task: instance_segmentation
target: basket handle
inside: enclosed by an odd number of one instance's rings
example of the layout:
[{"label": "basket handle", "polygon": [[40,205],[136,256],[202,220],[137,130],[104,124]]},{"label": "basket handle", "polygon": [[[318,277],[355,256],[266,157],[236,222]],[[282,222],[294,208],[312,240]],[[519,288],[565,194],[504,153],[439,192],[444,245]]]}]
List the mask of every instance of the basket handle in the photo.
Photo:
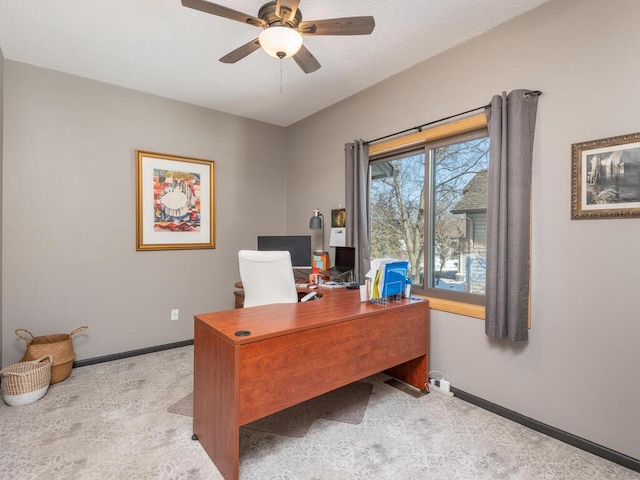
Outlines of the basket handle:
[{"label": "basket handle", "polygon": [[73,330],[69,335],[70,339],[76,334],[86,330],[88,329],[88,326],[82,326]]},{"label": "basket handle", "polygon": [[[19,328],[15,330],[15,334],[26,342],[28,346],[32,341],[34,337],[34,335],[29,331],[23,328]],[[24,338],[26,337],[22,335],[18,332],[24,332],[28,334],[32,338]]]},{"label": "basket handle", "polygon": [[[7,370],[9,369],[4,369],[0,371],[1,374],[8,377],[8,376],[21,377],[29,374],[32,372],[12,372]],[[53,356],[50,354],[43,356],[37,360],[25,362],[26,363],[39,363],[44,360],[47,359],[49,360],[49,364],[53,362]]]},{"label": "basket handle", "polygon": [[32,361],[34,363],[39,363],[46,359],[48,359],[49,363],[52,363],[53,361],[53,357],[51,354],[47,354],[37,359]]}]

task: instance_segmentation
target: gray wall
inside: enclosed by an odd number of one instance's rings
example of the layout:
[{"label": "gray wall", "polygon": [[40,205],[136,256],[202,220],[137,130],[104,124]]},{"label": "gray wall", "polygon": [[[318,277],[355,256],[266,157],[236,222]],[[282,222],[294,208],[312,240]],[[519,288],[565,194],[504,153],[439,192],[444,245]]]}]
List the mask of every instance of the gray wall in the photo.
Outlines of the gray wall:
[{"label": "gray wall", "polygon": [[[89,325],[89,331],[73,339],[78,359],[95,357],[193,338],[193,314],[233,308],[233,283],[238,280],[237,249],[255,247],[257,233],[285,233],[285,129],[166,99],[5,60],[4,188],[3,283],[3,366],[15,362],[23,355],[25,344],[13,334],[15,329],[23,326],[36,335],[69,332],[81,325]],[[136,149],[216,161],[216,250],[135,252]],[[180,320],[170,321],[171,308],[180,308]]]},{"label": "gray wall", "polygon": [[640,219],[570,221],[571,143],[638,132],[640,64],[638,60],[640,2],[633,0],[599,1],[554,0],[533,11],[354,96],[288,128],[290,152],[288,174],[289,229],[307,221],[310,209],[317,207],[326,212],[344,202],[344,165],[343,144],[356,138],[371,139],[489,103],[492,95],[518,88],[540,89],[545,93],[539,100],[534,163],[533,200],[532,327],[528,343],[516,345],[487,339],[482,320],[439,312],[432,312],[431,368],[443,371],[453,386],[630,456],[640,459],[640,414],[640,361],[638,350],[640,327],[636,303],[640,274],[637,251],[640,240]]},{"label": "gray wall", "polygon": [[[2,267],[3,220],[3,199],[3,154],[4,150],[3,146],[4,130],[4,75],[4,58],[2,50],[0,48],[0,292],[2,292],[2,277],[1,273]],[[2,363],[1,361],[3,352],[3,305],[2,296],[0,293],[0,366]]]},{"label": "gray wall", "polygon": [[[432,312],[431,367],[443,371],[453,386],[638,459],[637,433],[640,429],[637,339],[640,333],[635,303],[640,276],[636,251],[640,234],[640,219],[570,221],[570,148],[572,143],[639,131],[638,60],[640,3],[633,0],[553,0],[538,9],[285,129],[9,61],[4,62],[4,155],[2,301],[3,365],[15,362],[25,348],[12,332],[23,326],[38,334],[67,332],[84,323],[91,328],[74,341],[79,360],[192,338],[192,314],[233,307],[232,284],[238,278],[236,250],[254,247],[257,233],[308,233],[308,221],[315,207],[326,213],[344,202],[344,143],[357,138],[371,139],[488,103],[492,95],[518,88],[541,89],[534,158],[532,300],[533,322],[529,343],[519,345],[487,340],[481,320],[438,312]],[[174,252],[135,252],[135,149],[216,160],[217,249]],[[180,308],[180,321],[169,322],[169,309]]]}]

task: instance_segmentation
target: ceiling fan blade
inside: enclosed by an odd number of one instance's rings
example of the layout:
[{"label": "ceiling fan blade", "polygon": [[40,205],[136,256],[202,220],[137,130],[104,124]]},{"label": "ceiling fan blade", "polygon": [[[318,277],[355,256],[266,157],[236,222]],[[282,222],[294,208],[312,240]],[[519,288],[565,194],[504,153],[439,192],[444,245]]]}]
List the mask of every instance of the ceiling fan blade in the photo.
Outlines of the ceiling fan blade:
[{"label": "ceiling fan blade", "polygon": [[236,49],[219,59],[220,62],[227,63],[235,63],[240,60],[252,53],[256,50],[260,48],[259,38],[257,38]]},{"label": "ceiling fan blade", "polygon": [[370,34],[373,30],[375,26],[375,22],[373,16],[361,16],[359,17],[346,17],[313,21],[304,21],[300,23],[297,29],[302,35],[363,35]]},{"label": "ceiling fan blade", "polygon": [[306,73],[311,73],[319,69],[321,66],[317,60],[309,51],[303,44],[300,49],[293,57],[293,58],[300,68]]},{"label": "ceiling fan blade", "polygon": [[267,25],[264,21],[256,17],[242,13],[224,6],[202,0],[182,0],[182,5],[186,7],[226,18],[248,24],[260,27],[266,27]]},{"label": "ceiling fan blade", "polygon": [[293,20],[298,9],[299,4],[301,0],[277,0],[276,5],[275,15],[280,18],[282,23]]}]

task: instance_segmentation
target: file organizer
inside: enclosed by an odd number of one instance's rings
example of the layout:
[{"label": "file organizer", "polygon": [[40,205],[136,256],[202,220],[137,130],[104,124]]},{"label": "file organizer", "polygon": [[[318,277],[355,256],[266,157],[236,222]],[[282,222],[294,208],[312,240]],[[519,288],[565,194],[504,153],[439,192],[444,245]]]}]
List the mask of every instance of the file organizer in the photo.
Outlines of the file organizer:
[{"label": "file organizer", "polygon": [[384,265],[384,275],[381,293],[382,298],[390,297],[403,294],[405,286],[408,270],[408,261],[397,261],[395,262],[391,262]]}]

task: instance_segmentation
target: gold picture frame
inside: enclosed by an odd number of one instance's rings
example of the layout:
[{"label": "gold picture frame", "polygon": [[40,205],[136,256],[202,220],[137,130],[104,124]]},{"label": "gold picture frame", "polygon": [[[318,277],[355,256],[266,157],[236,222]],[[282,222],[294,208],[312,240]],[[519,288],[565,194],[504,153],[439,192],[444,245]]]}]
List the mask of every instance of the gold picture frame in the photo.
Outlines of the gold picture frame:
[{"label": "gold picture frame", "polygon": [[571,219],[603,219],[640,217],[640,133],[625,135],[572,144]]},{"label": "gold picture frame", "polygon": [[136,150],[137,172],[136,216],[136,251],[160,250],[204,249],[215,248],[215,162],[211,161]]}]

